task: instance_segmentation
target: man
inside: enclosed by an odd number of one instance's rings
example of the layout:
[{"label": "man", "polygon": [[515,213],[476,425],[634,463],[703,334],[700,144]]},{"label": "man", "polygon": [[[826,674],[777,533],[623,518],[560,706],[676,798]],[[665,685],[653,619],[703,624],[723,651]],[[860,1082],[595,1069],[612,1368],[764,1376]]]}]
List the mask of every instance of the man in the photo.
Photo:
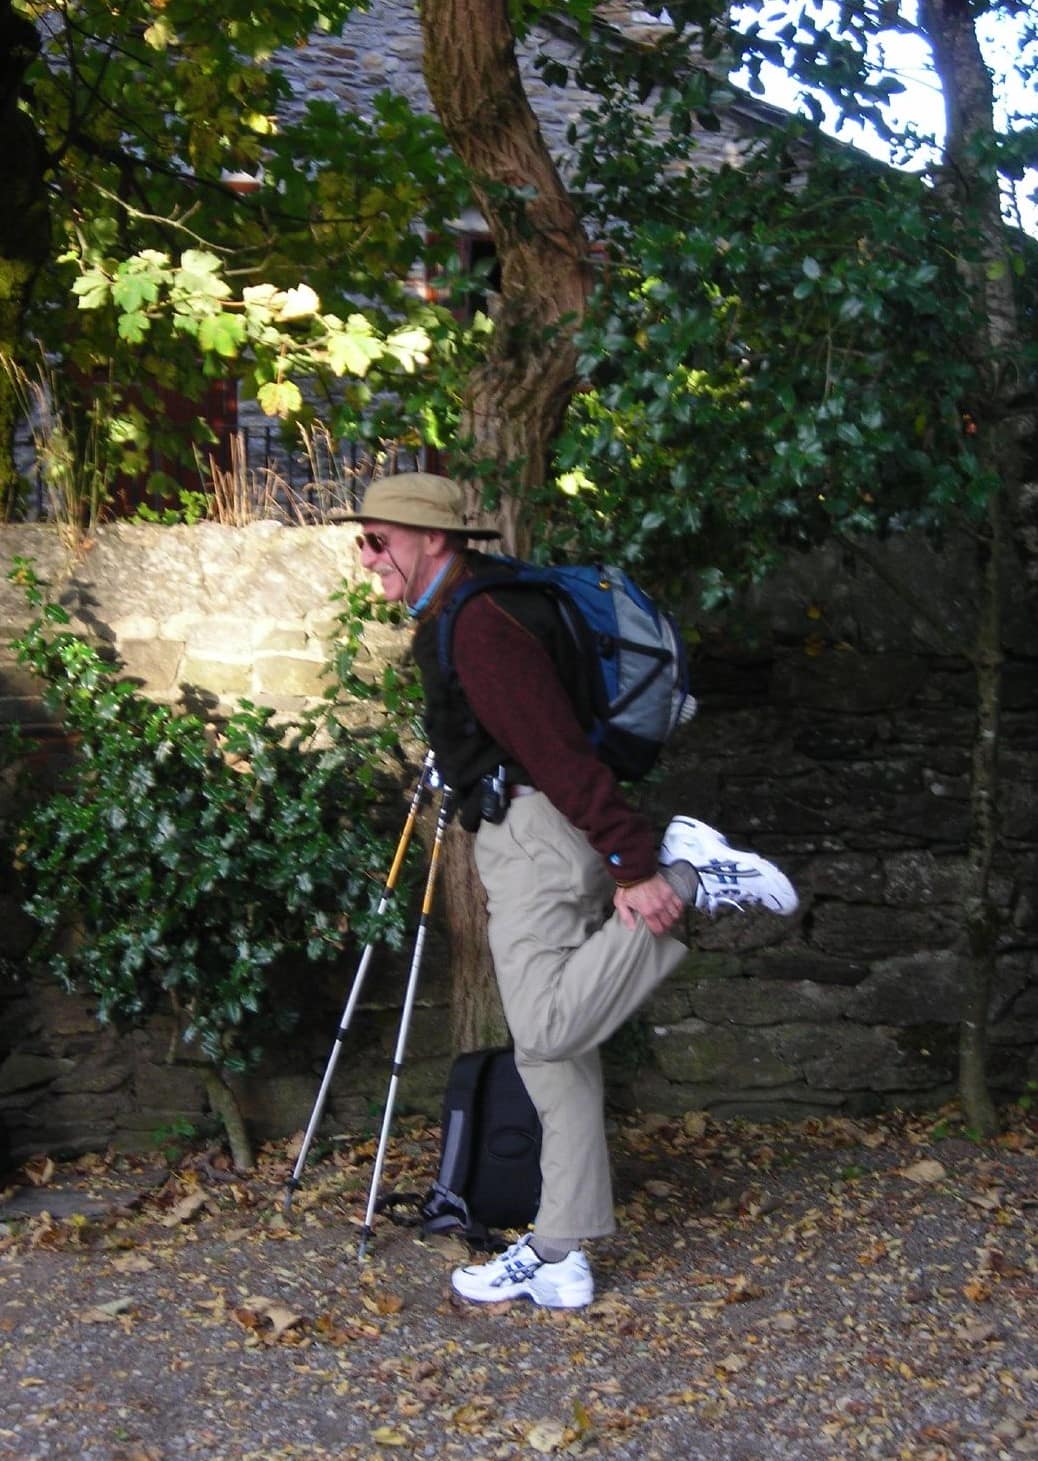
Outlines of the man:
[{"label": "man", "polygon": [[[542,1123],[542,1193],[533,1231],[487,1264],[456,1269],[451,1282],[461,1298],[480,1303],[523,1297],[556,1308],[581,1307],[593,1299],[593,1281],[582,1243],[615,1230],[599,1048],[679,963],[687,950],[670,934],[689,905],[709,914],[724,904],[761,906],[784,916],[796,911],[796,893],[781,871],[755,854],[734,851],[716,831],[690,818],[674,819],[658,852],[650,824],[623,796],[611,772],[594,754],[568,688],[579,684],[579,670],[550,600],[509,586],[506,572],[467,548],[467,540],[498,537],[494,530],[465,526],[463,489],[447,478],[409,472],[372,483],[358,512],[345,519],[362,523],[361,562],[378,578],[387,601],[404,603],[417,622],[413,650],[424,684],[427,734],[443,777],[456,793],[462,826],[475,833],[475,862],[487,896],[489,942],[518,1068]],[[437,619],[461,582],[473,574],[500,574],[502,585],[474,596],[457,616],[453,641],[454,676],[445,675],[438,664]],[[505,794],[488,821],[485,779],[504,767]]]}]

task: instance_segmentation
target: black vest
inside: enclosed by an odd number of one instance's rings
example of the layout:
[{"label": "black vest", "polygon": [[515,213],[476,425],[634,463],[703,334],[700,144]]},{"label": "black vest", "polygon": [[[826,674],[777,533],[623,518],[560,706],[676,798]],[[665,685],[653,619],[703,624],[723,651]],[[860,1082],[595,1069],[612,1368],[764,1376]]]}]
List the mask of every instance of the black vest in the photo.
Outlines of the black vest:
[{"label": "black vest", "polygon": [[[440,615],[449,601],[449,593],[439,612],[420,622],[411,648],[423,682],[425,731],[440,773],[456,794],[461,825],[470,832],[479,828],[480,778],[504,766],[508,784],[526,783],[530,779],[520,762],[510,758],[476,719],[453,669],[442,671],[438,645]],[[508,588],[509,568],[473,552],[466,557],[472,577],[500,579],[502,587],[489,590],[495,601],[544,644],[568,693],[585,682],[575,648],[549,595],[531,588]],[[574,705],[583,724],[587,722],[587,707]]]}]

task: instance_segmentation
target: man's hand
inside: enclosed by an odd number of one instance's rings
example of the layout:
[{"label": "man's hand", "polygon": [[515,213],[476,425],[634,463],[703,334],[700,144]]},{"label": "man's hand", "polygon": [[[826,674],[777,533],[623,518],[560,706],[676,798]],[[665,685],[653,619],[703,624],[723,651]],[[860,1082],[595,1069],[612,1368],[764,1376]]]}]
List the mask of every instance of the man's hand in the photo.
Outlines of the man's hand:
[{"label": "man's hand", "polygon": [[654,935],[661,935],[669,932],[680,919],[685,909],[685,903],[658,872],[644,881],[627,887],[618,887],[614,895],[613,902],[622,923],[628,928],[635,929],[639,916]]}]

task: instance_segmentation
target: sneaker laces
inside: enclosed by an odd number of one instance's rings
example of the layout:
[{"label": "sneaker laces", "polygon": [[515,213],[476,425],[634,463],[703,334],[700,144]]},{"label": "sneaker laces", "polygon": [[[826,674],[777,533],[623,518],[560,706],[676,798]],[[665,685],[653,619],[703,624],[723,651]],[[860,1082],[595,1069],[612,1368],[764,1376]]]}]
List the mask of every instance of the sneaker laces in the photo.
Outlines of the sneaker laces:
[{"label": "sneaker laces", "polygon": [[732,893],[728,893],[722,890],[712,892],[707,890],[702,881],[700,885],[702,897],[701,903],[697,898],[696,908],[701,911],[712,912],[723,906],[733,908],[745,914],[747,904],[768,907],[767,896],[754,889],[749,888]]}]

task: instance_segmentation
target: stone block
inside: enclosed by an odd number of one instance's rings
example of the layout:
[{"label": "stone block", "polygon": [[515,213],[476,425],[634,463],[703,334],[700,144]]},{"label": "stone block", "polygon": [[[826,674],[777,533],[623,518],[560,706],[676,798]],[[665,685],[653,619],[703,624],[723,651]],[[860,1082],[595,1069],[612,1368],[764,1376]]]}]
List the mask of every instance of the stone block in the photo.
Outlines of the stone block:
[{"label": "stone block", "polygon": [[206,1104],[205,1090],[200,1071],[192,1066],[160,1063],[138,1058],[133,1065],[133,1086],[134,1104],[142,1108],[160,1109],[185,1112],[204,1109]]},{"label": "stone block", "polygon": [[256,686],[261,693],[274,696],[295,696],[311,698],[320,697],[328,684],[323,659],[276,653],[260,652],[255,657]]},{"label": "stone block", "polygon": [[658,1069],[668,1080],[699,1085],[733,1083],[752,1088],[781,1085],[796,1078],[796,1071],[786,1060],[774,1053],[756,1033],[718,1029],[700,1020],[690,1020],[655,1033],[652,1049]]},{"label": "stone block", "polygon": [[947,947],[954,940],[956,929],[953,916],[943,916],[937,911],[922,912],[914,910],[828,902],[814,908],[811,935],[812,945],[823,953],[832,956],[871,961],[914,952],[920,949]]},{"label": "stone block", "polygon": [[964,845],[968,837],[970,824],[969,804],[965,797],[946,795],[941,785],[935,783],[919,796],[898,798],[890,814],[883,821],[883,825],[896,830],[901,839],[913,838],[925,845],[939,843]]},{"label": "stone block", "polygon": [[200,657],[187,652],[181,665],[180,678],[182,685],[211,692],[222,697],[245,697],[251,688],[252,678],[251,660],[226,660]]},{"label": "stone block", "polygon": [[806,656],[785,660],[775,668],[774,689],[777,699],[797,705],[846,713],[865,714],[883,712],[911,703],[926,683],[928,671],[926,660],[917,656],[894,653],[882,655],[830,654],[814,657]]},{"label": "stone block", "polygon": [[310,636],[299,625],[265,624],[257,627],[254,637],[254,647],[257,653],[278,652],[305,653],[311,646]]},{"label": "stone block", "polygon": [[736,978],[741,970],[741,962],[737,956],[724,952],[714,952],[693,947],[673,972],[668,976],[667,984],[673,986],[678,985],[695,986],[704,980],[719,980]]},{"label": "stone block", "polygon": [[43,681],[28,669],[5,656],[0,662],[0,692],[5,700],[39,700],[43,686]]},{"label": "stone block", "polygon": [[808,892],[827,897],[836,897],[845,902],[854,903],[876,903],[882,900],[884,884],[882,863],[877,856],[863,853],[842,852],[827,856],[814,857],[797,868],[795,883],[802,898]]},{"label": "stone block", "polygon": [[920,907],[936,903],[951,903],[959,906],[965,893],[968,874],[968,865],[963,857],[938,859],[931,851],[896,852],[884,860],[884,901],[898,907]]},{"label": "stone block", "polygon": [[126,677],[140,681],[142,689],[146,692],[172,691],[176,687],[184,645],[180,641],[152,640],[125,640],[120,643],[119,652]]},{"label": "stone block", "polygon": [[867,978],[850,993],[847,1004],[847,1016],[862,1024],[889,1025],[911,1025],[940,1023],[957,1024],[961,1016],[967,974],[962,958],[949,950],[933,950],[876,962]]},{"label": "stone block", "polygon": [[188,654],[194,656],[237,659],[243,658],[251,652],[253,645],[254,623],[250,617],[239,615],[214,615],[195,620],[183,636]]},{"label": "stone block", "polygon": [[248,1077],[234,1083],[245,1120],[254,1136],[262,1139],[283,1137],[306,1128],[319,1087],[309,1073],[305,1075],[285,1075],[262,1077]]},{"label": "stone block", "polygon": [[54,1133],[61,1141],[91,1128],[111,1130],[117,1113],[122,1104],[117,1093],[111,1092],[99,1093],[75,1092],[53,1097],[47,1101],[46,1118],[48,1134]]},{"label": "stone block", "polygon": [[775,980],[759,981],[747,977],[721,984],[715,982],[705,983],[691,991],[692,1014],[712,1024],[726,1024],[734,1026],[770,1026],[792,1021],[810,1021],[823,1025],[843,1017],[851,992],[838,987],[821,985],[806,981],[779,983]]},{"label": "stone block", "polygon": [[867,962],[821,955],[806,945],[788,947],[784,945],[746,958],[743,962],[743,973],[752,978],[785,981],[808,981],[825,986],[856,986],[869,975],[870,967]]},{"label": "stone block", "polygon": [[120,1051],[115,1040],[103,1038],[108,1032],[99,1035],[99,1043],[82,1059],[76,1061],[71,1068],[56,1080],[50,1088],[57,1094],[103,1094],[123,1089],[129,1083],[131,1064],[129,1050]]},{"label": "stone block", "polygon": [[128,641],[150,641],[158,639],[160,635],[159,621],[153,615],[135,615],[114,617],[111,622],[111,628],[117,643],[121,645]]},{"label": "stone block", "polygon": [[769,1031],[769,1039],[776,1055],[785,1058],[810,1088],[818,1090],[896,1092],[931,1088],[947,1080],[954,1067],[954,1054],[949,1055],[945,1042],[926,1029],[924,1044],[922,1028],[914,1034],[877,1026],[868,1027],[843,1021],[826,1027],[823,1041],[813,1025],[790,1025]]},{"label": "stone block", "polygon": [[[46,708],[39,699],[37,694],[33,697],[10,696],[0,693],[0,724],[24,726],[34,726],[44,723],[56,723],[58,719],[57,713]],[[3,678],[0,674],[0,691],[3,691]]]},{"label": "stone block", "polygon": [[657,1025],[670,1025],[679,1023],[691,1017],[694,1011],[693,999],[695,986],[680,982],[675,984],[669,979],[660,984],[642,1007],[641,1014],[647,1023]]},{"label": "stone block", "polygon": [[99,1037],[99,1028],[93,1004],[86,996],[66,991],[51,979],[43,977],[33,981],[32,1000],[39,1026],[47,1035],[56,1048],[60,1049],[63,1042],[76,1037]]},{"label": "stone block", "polygon": [[67,1074],[74,1067],[72,1060],[16,1051],[9,1055],[0,1066],[0,1094],[5,1095],[20,1091],[27,1091],[42,1087],[52,1086],[59,1078]]},{"label": "stone block", "polygon": [[1038,784],[1017,781],[1012,787],[1011,793],[1003,797],[1001,808],[1001,835],[1025,843],[1038,841]]}]

